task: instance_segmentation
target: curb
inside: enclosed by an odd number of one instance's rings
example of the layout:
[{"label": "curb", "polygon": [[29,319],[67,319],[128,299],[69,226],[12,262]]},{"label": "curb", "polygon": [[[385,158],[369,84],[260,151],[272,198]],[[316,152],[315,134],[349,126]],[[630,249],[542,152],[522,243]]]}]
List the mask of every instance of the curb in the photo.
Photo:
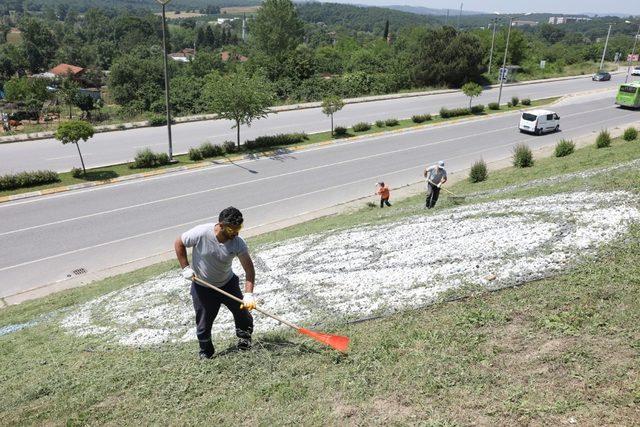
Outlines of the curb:
[{"label": "curb", "polygon": [[[345,104],[356,104],[370,102],[437,95],[455,93],[460,92],[460,89],[444,89],[430,91],[401,93],[355,98],[348,98],[343,100]],[[146,121],[136,122],[99,126],[95,128],[96,133],[103,133],[153,127]],[[22,134],[11,136],[0,137],[0,144],[11,143],[34,140],[47,139],[54,137],[54,132],[50,131],[28,134]],[[572,80],[590,77],[587,75],[581,75],[579,76],[572,76],[533,80],[523,82],[519,82],[503,85],[503,87],[512,87],[528,85],[540,83]],[[272,107],[271,112],[275,113],[289,111],[293,111],[317,108],[321,107],[321,102],[312,102],[308,103],[296,104]],[[204,115],[199,115],[174,118],[174,124],[178,124],[212,120],[216,119],[218,115],[212,114],[206,114]],[[499,87],[499,84],[495,84],[484,87],[484,89],[494,89]],[[623,71],[618,70],[610,74],[621,74]]]},{"label": "curb", "polygon": [[[385,131],[335,140],[327,140],[312,144],[291,146],[278,149],[243,155],[239,155],[223,158],[228,163],[252,159],[247,156],[254,156],[254,158],[274,156],[280,154],[285,150],[293,152],[316,147],[326,146],[343,142],[353,142],[375,137],[395,135],[428,128],[434,128],[452,124],[457,124],[471,122],[519,112],[523,109],[519,109],[485,116],[479,116],[456,118],[436,123],[430,123],[394,130]],[[123,176],[106,180],[64,186],[7,196],[0,196],[0,203],[2,203],[64,192],[121,182],[145,178],[188,170],[201,169],[212,166],[213,162],[207,161],[173,168],[169,168]],[[565,99],[566,95],[547,105],[551,106]]]}]

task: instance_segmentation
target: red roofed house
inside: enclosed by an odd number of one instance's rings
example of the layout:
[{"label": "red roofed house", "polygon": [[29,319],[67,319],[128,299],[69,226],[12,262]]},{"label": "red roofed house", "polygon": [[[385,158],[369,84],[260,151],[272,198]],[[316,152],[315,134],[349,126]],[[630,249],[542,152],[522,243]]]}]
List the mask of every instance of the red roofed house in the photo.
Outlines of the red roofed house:
[{"label": "red roofed house", "polygon": [[227,51],[223,51],[220,53],[221,59],[224,62],[230,61],[228,60],[232,59],[241,62],[245,62],[249,59],[248,58],[242,55],[236,53],[232,53]]},{"label": "red roofed house", "polygon": [[72,65],[66,64],[60,64],[48,71],[59,77],[63,77],[70,76],[74,78],[78,78],[85,72],[84,68]]}]

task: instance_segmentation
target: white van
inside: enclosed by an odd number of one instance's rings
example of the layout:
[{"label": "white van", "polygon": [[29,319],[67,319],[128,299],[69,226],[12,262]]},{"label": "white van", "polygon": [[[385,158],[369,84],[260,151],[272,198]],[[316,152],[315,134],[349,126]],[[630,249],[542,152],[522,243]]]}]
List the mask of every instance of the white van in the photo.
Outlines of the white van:
[{"label": "white van", "polygon": [[547,132],[559,131],[560,118],[557,113],[547,110],[530,110],[532,111],[523,112],[519,124],[519,130],[522,132],[527,132],[534,133],[537,135]]}]

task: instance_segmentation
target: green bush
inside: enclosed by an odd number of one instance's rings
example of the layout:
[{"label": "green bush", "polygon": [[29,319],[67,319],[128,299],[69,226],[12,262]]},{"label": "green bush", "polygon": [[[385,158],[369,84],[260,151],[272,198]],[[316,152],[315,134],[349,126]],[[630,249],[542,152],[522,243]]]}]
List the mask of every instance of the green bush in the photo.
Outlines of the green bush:
[{"label": "green bush", "polygon": [[499,110],[500,108],[499,104],[496,102],[492,102],[488,104],[488,108],[491,110]]},{"label": "green bush", "polygon": [[150,149],[146,148],[137,152],[133,162],[129,167],[133,169],[146,168],[152,168],[169,164],[169,157],[167,153],[153,153]]},{"label": "green bush", "polygon": [[367,131],[371,129],[371,124],[366,122],[361,122],[353,125],[352,127],[355,132],[363,132]]},{"label": "green bush", "polygon": [[484,112],[485,110],[485,106],[481,104],[479,104],[471,107],[471,113],[474,114],[480,114]]},{"label": "green bush", "polygon": [[239,151],[237,146],[235,142],[233,141],[224,141],[222,145],[224,152],[229,154],[238,152]]},{"label": "green bush", "polygon": [[291,145],[302,142],[308,139],[307,133],[292,133],[290,134],[280,134],[272,136],[263,136],[259,137],[254,140],[246,141],[245,145],[247,149],[256,149],[267,148],[275,146]]},{"label": "green bush", "polygon": [[72,177],[77,178],[83,177],[84,173],[83,169],[75,167],[74,167],[71,169],[71,173]]},{"label": "green bush", "polygon": [[218,145],[215,145],[209,142],[206,142],[201,144],[199,148],[198,148],[201,153],[203,158],[208,158],[220,156],[224,155],[224,148]]},{"label": "green bush", "polygon": [[385,120],[385,125],[389,127],[393,127],[398,125],[399,123],[399,121],[398,120],[394,118],[390,118],[390,119]]},{"label": "green bush", "polygon": [[194,161],[198,161],[203,160],[204,157],[200,149],[196,148],[190,148],[188,154],[190,160]]},{"label": "green bush", "polygon": [[166,117],[166,116],[158,114],[150,116],[150,117],[148,121],[149,125],[152,126],[162,126],[167,124]]},{"label": "green bush", "polygon": [[623,138],[626,141],[632,141],[638,138],[638,130],[633,127],[629,127],[624,131]]},{"label": "green bush", "polygon": [[517,96],[513,96],[511,99],[511,102],[512,106],[516,106],[518,105],[520,101],[518,97]]},{"label": "green bush", "polygon": [[41,170],[36,171],[24,172],[14,174],[9,174],[0,176],[0,191],[13,190],[13,189],[30,187],[58,182],[60,181],[59,175],[55,171]]},{"label": "green bush", "polygon": [[474,183],[481,182],[486,180],[488,176],[487,165],[482,159],[475,162],[472,166],[469,173],[469,178],[470,182]]},{"label": "green bush", "polygon": [[555,148],[555,157],[563,157],[569,155],[573,153],[575,148],[575,144],[572,142],[574,141],[562,139],[557,144]]},{"label": "green bush", "polygon": [[461,116],[470,115],[472,111],[468,108],[462,108],[448,109],[444,107],[442,107],[439,114],[441,118],[445,118],[443,119]]},{"label": "green bush", "polygon": [[342,136],[347,135],[348,128],[341,126],[336,126],[334,129],[334,135],[338,136]]},{"label": "green bush", "polygon": [[596,147],[599,148],[605,148],[610,146],[611,144],[611,138],[610,133],[606,130],[602,130],[604,131],[601,131],[596,140]]},{"label": "green bush", "polygon": [[524,98],[526,99],[522,99],[521,104],[522,102],[522,105],[526,106],[530,106],[531,104],[531,100],[528,98]]},{"label": "green bush", "polygon": [[507,103],[507,108],[509,108],[513,107],[513,105],[511,101],[510,101],[508,102]]},{"label": "green bush", "polygon": [[432,116],[429,114],[422,114],[420,115],[415,115],[411,118],[414,123],[423,123],[423,122],[432,120]]},{"label": "green bush", "polygon": [[513,148],[513,164],[515,167],[522,168],[530,167],[534,164],[532,152],[528,146],[524,144],[519,144]]},{"label": "green bush", "polygon": [[380,128],[385,127],[385,121],[381,120],[377,120],[375,123],[376,127]]}]

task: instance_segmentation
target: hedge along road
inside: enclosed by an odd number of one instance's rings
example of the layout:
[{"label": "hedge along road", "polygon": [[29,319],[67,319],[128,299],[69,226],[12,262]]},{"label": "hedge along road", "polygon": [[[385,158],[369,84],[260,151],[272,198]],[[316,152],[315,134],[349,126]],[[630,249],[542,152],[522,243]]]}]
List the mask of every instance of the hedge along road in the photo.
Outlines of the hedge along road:
[{"label": "hedge along road", "polygon": [[[90,168],[131,161],[139,149],[148,148],[158,152],[168,150],[166,127],[152,127],[96,134],[88,143],[80,142],[86,166]],[[415,114],[437,113],[442,106],[449,108],[468,106],[468,99],[463,93],[452,93],[352,104],[347,105],[335,115],[335,124],[349,126],[361,121],[373,122],[380,119],[395,118],[408,118]],[[42,169],[64,172],[80,166],[78,154],[72,143],[64,146],[54,139],[45,139],[0,145],[0,174]],[[241,126],[241,140],[280,133],[299,132],[311,133],[330,130],[330,121],[318,107],[304,110],[282,112],[257,121],[250,127]],[[610,82],[594,82],[588,77],[578,79],[513,86],[504,86],[502,102],[506,103],[513,96],[536,99],[606,88],[615,89],[624,79],[624,75],[614,75]],[[174,153],[182,153],[206,141],[220,144],[225,140],[236,140],[235,131],[231,129],[232,123],[228,121],[210,120],[172,125]],[[497,89],[490,89],[474,100],[474,104],[497,101]]]},{"label": "hedge along road", "polygon": [[519,113],[507,113],[480,120],[410,131],[393,135],[384,135],[281,155],[174,174],[8,203],[0,204],[0,298],[74,276],[72,270],[83,268],[91,274],[135,260],[171,251],[173,241],[178,234],[194,225],[213,220],[222,208],[233,204],[244,212],[247,230],[372,194],[375,182],[381,179],[395,187],[419,181],[426,162],[444,159],[450,172],[464,169],[480,157],[490,161],[508,157],[514,144],[525,142],[533,149],[554,144],[561,138],[574,138],[637,120],[639,113],[618,108],[600,94],[578,103],[565,103],[554,108],[562,117],[562,132],[539,137],[520,134],[517,129]]}]

